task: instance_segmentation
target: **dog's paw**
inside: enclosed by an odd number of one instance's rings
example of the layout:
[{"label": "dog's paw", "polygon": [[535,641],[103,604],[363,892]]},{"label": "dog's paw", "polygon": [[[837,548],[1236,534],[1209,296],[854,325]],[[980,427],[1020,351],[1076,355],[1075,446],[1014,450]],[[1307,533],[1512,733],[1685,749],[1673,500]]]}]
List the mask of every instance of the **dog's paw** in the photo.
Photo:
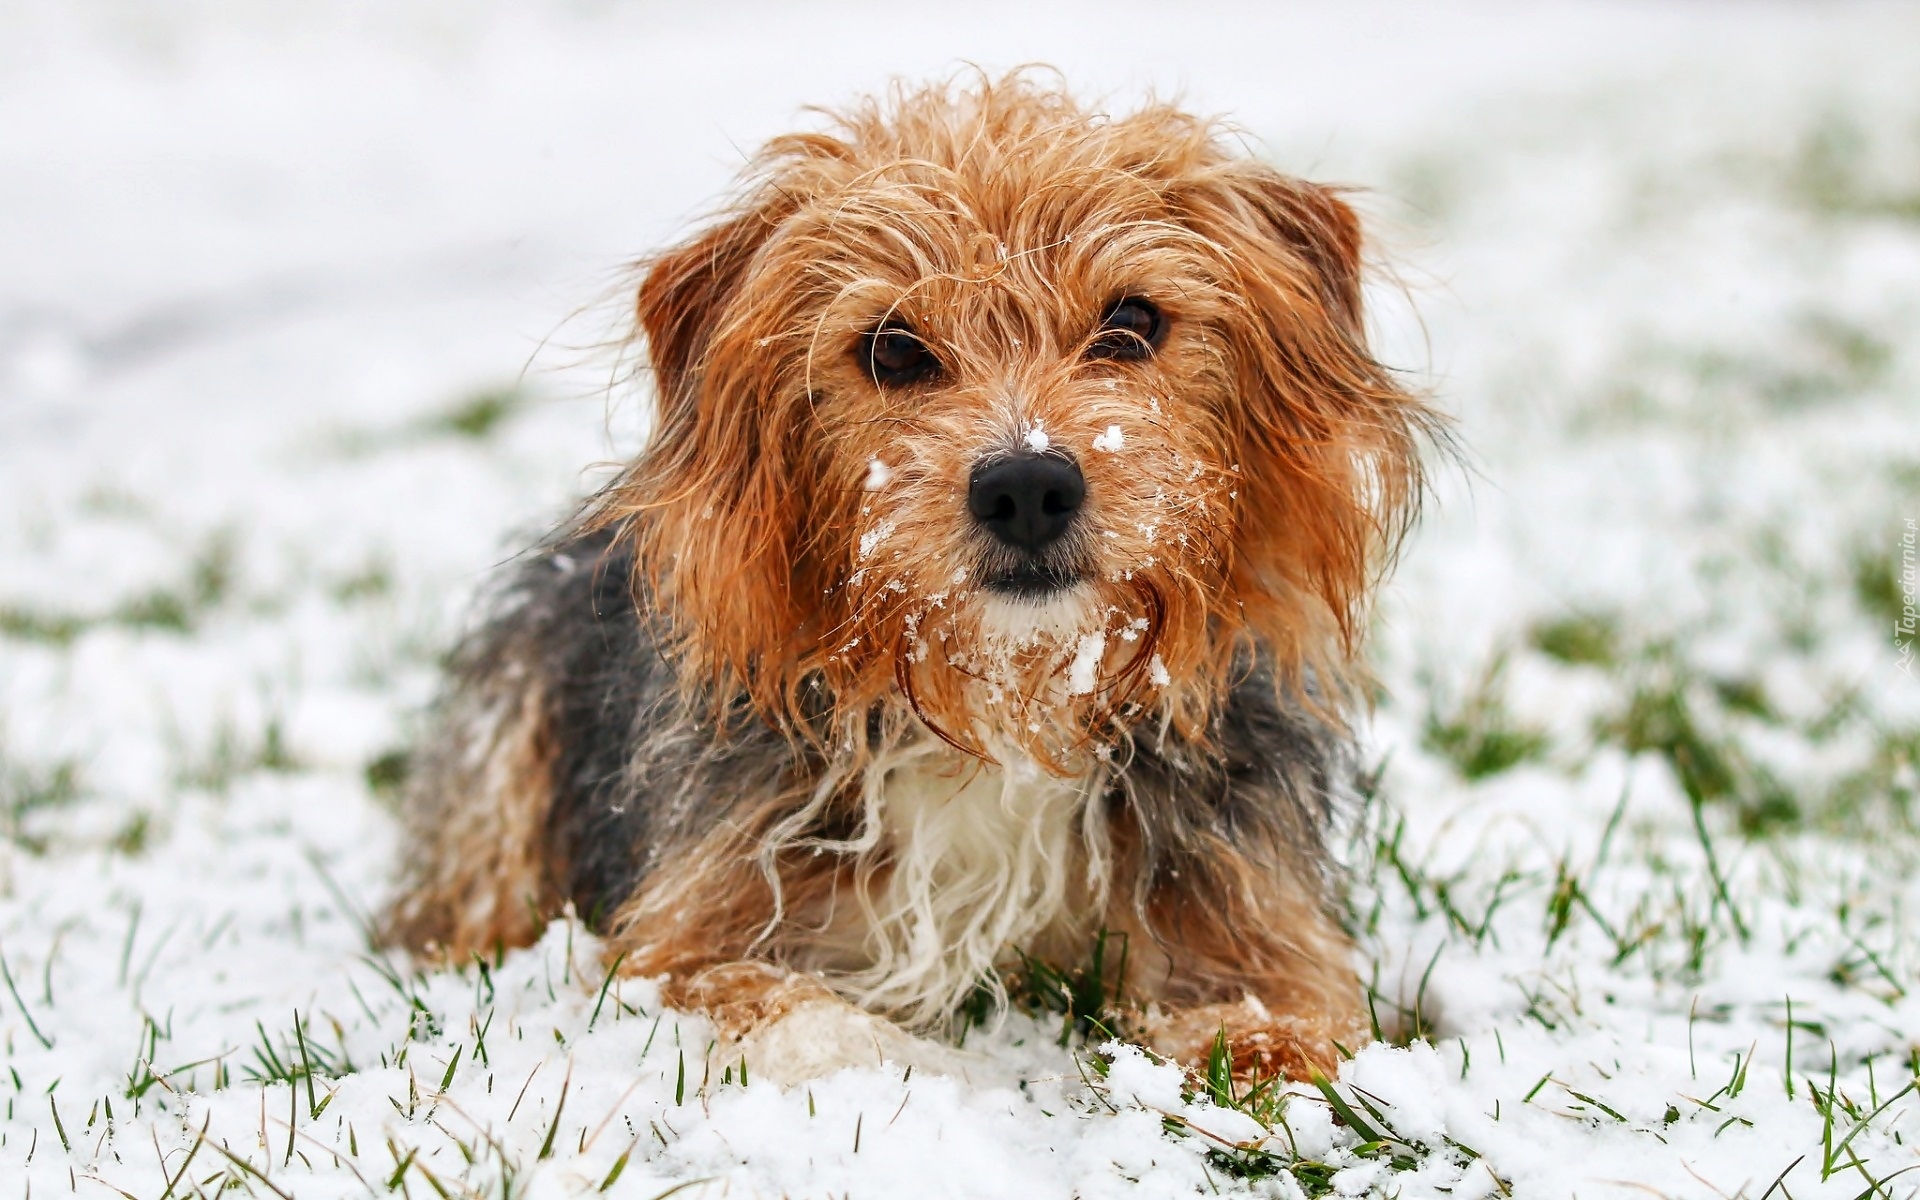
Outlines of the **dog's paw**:
[{"label": "dog's paw", "polygon": [[1157,1053],[1197,1071],[1206,1068],[1219,1037],[1224,1031],[1232,1073],[1240,1077],[1284,1075],[1287,1079],[1304,1080],[1317,1073],[1330,1077],[1337,1073],[1342,1048],[1352,1051],[1369,1039],[1365,1028],[1355,1021],[1323,1016],[1280,1015],[1272,1012],[1258,1000],[1249,996],[1240,1001],[1150,1011],[1140,1027],[1146,1044]]},{"label": "dog's paw", "polygon": [[775,1018],[750,1029],[733,1041],[733,1050],[745,1056],[751,1075],[789,1086],[826,1076],[848,1067],[873,1068],[889,1065],[908,1067],[921,1074],[963,1075],[976,1055],[910,1033],[893,1022],[857,1008],[836,996],[812,996],[793,1005]]},{"label": "dog's paw", "polygon": [[890,1064],[925,1074],[962,1075],[983,1062],[980,1056],[916,1035],[889,1020],[848,1003],[815,977],[762,963],[734,963],[706,970],[669,994],[676,1007],[706,1010],[719,1036],[721,1061],[744,1057],[749,1075],[787,1086],[830,1075],[844,1068],[876,1068]]}]

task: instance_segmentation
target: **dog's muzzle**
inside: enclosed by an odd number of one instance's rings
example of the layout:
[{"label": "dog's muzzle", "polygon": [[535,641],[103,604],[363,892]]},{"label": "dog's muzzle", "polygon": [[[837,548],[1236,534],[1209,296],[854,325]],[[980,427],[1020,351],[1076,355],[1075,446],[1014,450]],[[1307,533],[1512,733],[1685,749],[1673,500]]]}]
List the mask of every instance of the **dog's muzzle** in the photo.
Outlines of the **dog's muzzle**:
[{"label": "dog's muzzle", "polygon": [[1023,453],[989,459],[974,467],[969,480],[968,509],[975,520],[1002,548],[1015,552],[1000,570],[989,571],[985,583],[992,590],[1027,596],[1046,594],[1077,583],[1078,572],[1051,560],[1058,556],[1046,553],[1067,534],[1086,498],[1085,480],[1077,464],[1060,455],[1043,453]]}]

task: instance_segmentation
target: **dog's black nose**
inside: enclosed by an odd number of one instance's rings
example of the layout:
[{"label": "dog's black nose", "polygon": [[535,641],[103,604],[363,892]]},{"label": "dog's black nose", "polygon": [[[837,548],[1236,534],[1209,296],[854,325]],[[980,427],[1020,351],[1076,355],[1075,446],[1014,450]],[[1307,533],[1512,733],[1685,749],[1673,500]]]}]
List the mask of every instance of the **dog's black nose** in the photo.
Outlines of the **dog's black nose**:
[{"label": "dog's black nose", "polygon": [[974,518],[1002,543],[1033,554],[1061,537],[1085,499],[1085,481],[1076,464],[1055,454],[1024,454],[999,458],[975,468],[970,479],[968,507]]}]

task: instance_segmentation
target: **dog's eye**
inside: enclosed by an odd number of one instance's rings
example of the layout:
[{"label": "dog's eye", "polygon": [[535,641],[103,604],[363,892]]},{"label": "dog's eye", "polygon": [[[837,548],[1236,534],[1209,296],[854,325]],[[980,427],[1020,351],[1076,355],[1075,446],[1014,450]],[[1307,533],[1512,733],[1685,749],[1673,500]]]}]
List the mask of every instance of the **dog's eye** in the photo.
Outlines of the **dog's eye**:
[{"label": "dog's eye", "polygon": [[863,367],[877,384],[888,386],[901,386],[921,381],[936,375],[940,369],[939,362],[925,344],[910,328],[897,324],[887,324],[864,336],[859,352]]},{"label": "dog's eye", "polygon": [[1104,316],[1100,327],[1086,351],[1087,357],[1095,359],[1136,360],[1150,357],[1163,339],[1166,322],[1158,308],[1142,297],[1125,297],[1113,304]]}]

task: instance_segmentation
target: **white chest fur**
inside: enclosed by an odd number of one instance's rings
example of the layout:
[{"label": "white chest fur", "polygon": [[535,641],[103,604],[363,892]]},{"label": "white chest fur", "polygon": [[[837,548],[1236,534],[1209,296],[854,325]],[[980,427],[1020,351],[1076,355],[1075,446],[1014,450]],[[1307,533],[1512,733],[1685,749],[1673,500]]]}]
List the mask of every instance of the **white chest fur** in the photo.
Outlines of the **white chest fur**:
[{"label": "white chest fur", "polygon": [[908,1026],[931,1027],[953,1012],[982,982],[994,987],[995,967],[1005,966],[1016,950],[1035,952],[1061,944],[1074,945],[1097,924],[1106,889],[1107,857],[1101,806],[1087,802],[1104,782],[1104,774],[1057,778],[1009,754],[1005,768],[965,758],[939,742],[925,741],[885,753],[868,766],[860,790],[873,849],[849,900],[854,910],[835,913],[830,957],[820,965],[844,995],[869,1008],[889,1013]]}]

